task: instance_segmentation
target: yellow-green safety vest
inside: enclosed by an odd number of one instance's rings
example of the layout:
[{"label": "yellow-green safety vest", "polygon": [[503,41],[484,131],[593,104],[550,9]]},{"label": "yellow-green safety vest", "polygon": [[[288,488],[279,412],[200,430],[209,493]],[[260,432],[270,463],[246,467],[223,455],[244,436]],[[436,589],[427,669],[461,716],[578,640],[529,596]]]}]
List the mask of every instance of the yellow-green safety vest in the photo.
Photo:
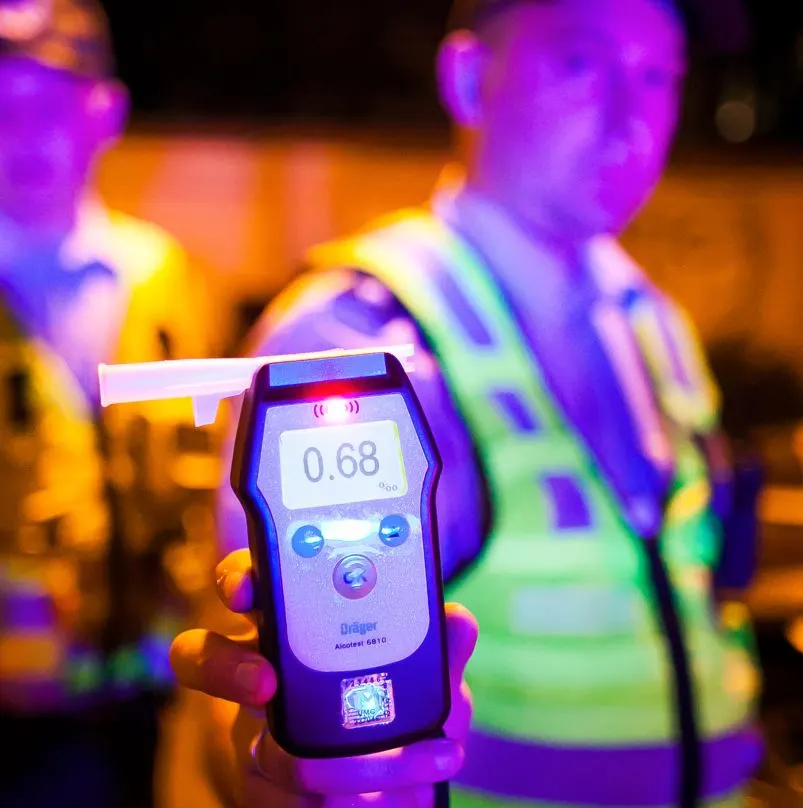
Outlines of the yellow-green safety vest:
[{"label": "yellow-green safety vest", "polygon": [[[453,789],[454,808],[482,806],[669,806],[675,804],[679,752],[673,696],[673,676],[640,537],[624,519],[616,495],[560,409],[501,292],[481,257],[451,228],[428,211],[415,209],[390,217],[351,238],[314,248],[307,260],[313,271],[352,266],[376,277],[398,298],[422,329],[476,445],[492,501],[493,527],[477,563],[447,589],[449,597],[466,605],[480,621],[480,639],[466,674],[474,699],[474,718],[465,767]],[[702,791],[707,806],[737,805],[760,752],[751,724],[760,681],[744,637],[750,633],[742,614],[734,627],[723,627],[712,606],[711,577],[721,546],[721,527],[712,510],[707,465],[690,428],[670,431],[675,470],[660,546],[672,582],[691,665],[703,765]],[[715,426],[715,391],[703,372],[689,400],[657,379],[656,392],[664,411],[705,431]],[[643,351],[648,364],[658,376],[665,357],[660,342]],[[561,500],[569,499],[584,518],[566,521],[561,514]],[[635,331],[647,326],[648,311],[637,311]],[[506,400],[529,417],[512,418]],[[700,353],[691,338],[685,350]],[[477,323],[485,338],[476,339]]]}]

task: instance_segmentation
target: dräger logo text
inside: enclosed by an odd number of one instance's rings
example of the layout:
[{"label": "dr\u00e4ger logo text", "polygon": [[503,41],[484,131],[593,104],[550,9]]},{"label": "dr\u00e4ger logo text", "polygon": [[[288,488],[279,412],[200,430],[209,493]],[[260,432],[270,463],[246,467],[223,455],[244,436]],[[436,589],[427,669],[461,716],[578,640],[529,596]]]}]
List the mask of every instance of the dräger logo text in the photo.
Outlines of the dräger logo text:
[{"label": "dr\u00e4ger logo text", "polygon": [[363,635],[377,630],[377,622],[363,623],[353,622],[355,623],[341,623],[341,634],[344,635],[356,634]]}]

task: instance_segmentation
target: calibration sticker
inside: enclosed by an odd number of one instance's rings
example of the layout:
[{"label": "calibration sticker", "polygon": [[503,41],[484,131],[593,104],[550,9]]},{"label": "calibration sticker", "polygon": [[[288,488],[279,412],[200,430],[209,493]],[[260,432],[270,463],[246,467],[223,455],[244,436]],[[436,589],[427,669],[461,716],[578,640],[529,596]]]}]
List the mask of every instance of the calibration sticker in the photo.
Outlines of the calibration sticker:
[{"label": "calibration sticker", "polygon": [[394,720],[395,712],[392,683],[385,673],[341,680],[341,693],[343,725],[347,729],[388,724]]}]

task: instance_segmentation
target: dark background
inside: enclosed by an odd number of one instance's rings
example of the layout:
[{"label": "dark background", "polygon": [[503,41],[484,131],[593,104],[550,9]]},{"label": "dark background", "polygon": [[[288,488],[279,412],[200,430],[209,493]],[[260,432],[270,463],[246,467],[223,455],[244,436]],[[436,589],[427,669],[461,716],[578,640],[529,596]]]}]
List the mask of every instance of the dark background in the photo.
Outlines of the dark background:
[{"label": "dark background", "polygon": [[[106,0],[118,51],[120,74],[132,91],[136,124],[142,126],[170,122],[245,128],[282,124],[368,125],[401,127],[444,137],[448,130],[433,89],[433,53],[447,21],[449,0],[268,0],[137,0]],[[763,153],[768,149],[797,150],[803,145],[803,3],[749,0],[754,39],[750,54],[696,61],[688,85],[687,112],[680,140],[681,148],[721,147],[728,142],[716,124],[726,102],[739,101],[753,118],[752,136],[725,153]]]}]

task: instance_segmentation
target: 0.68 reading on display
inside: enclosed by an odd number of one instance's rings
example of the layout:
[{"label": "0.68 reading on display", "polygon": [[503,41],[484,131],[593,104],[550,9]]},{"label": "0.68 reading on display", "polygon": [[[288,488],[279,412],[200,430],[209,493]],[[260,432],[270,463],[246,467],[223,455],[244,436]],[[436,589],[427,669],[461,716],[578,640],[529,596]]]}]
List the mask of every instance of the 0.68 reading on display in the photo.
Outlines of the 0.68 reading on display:
[{"label": "0.68 reading on display", "polygon": [[280,435],[280,463],[283,504],[290,510],[328,506],[399,497],[407,493],[407,484],[398,426],[394,421],[386,420],[286,431]]}]

